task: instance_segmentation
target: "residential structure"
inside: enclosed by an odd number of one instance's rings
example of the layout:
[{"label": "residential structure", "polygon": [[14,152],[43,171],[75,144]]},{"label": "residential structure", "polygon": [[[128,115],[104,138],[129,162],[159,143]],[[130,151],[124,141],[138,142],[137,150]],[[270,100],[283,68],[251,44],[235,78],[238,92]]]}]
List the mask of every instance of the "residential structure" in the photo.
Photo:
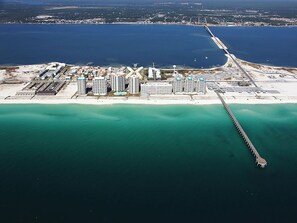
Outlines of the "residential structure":
[{"label": "residential structure", "polygon": [[138,94],[140,92],[140,88],[139,90],[140,86],[139,77],[136,75],[132,75],[131,77],[130,75],[129,82],[129,93],[132,94]]},{"label": "residential structure", "polygon": [[184,85],[184,92],[190,94],[195,92],[195,82],[193,78],[193,76],[189,75],[186,79]]},{"label": "residential structure", "polygon": [[116,92],[121,92],[125,90],[125,75],[123,74],[113,74],[115,73],[111,74],[111,89]]},{"label": "residential structure", "polygon": [[96,76],[93,80],[93,86],[92,90],[94,95],[106,95],[107,93],[107,82],[105,78],[101,76],[97,77]]},{"label": "residential structure", "polygon": [[181,76],[176,76],[173,82],[173,93],[175,94],[179,94],[183,93],[184,83],[184,81]]},{"label": "residential structure", "polygon": [[196,92],[199,94],[206,94],[206,80],[202,77],[198,78],[198,79],[196,83]]},{"label": "residential structure", "polygon": [[78,89],[77,93],[80,95],[83,95],[87,93],[86,88],[86,78],[83,76],[81,76],[77,78],[77,85]]},{"label": "residential structure", "polygon": [[148,74],[148,79],[154,80],[161,79],[161,73],[160,69],[158,69],[154,67],[149,67]]},{"label": "residential structure", "polygon": [[172,94],[172,84],[168,82],[147,82],[149,83],[141,84],[141,94],[144,95],[157,95]]}]

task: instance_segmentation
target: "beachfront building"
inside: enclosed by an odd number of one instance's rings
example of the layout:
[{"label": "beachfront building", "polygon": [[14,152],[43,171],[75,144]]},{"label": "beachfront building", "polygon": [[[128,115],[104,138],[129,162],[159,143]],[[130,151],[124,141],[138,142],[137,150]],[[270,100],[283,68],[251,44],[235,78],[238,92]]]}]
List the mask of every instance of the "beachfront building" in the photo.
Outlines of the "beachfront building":
[{"label": "beachfront building", "polygon": [[172,84],[168,82],[147,82],[149,83],[141,84],[141,95],[165,95],[172,94]]},{"label": "beachfront building", "polygon": [[77,90],[78,95],[83,95],[87,93],[86,88],[86,78],[83,76],[81,76],[77,78],[77,82],[78,92]]},{"label": "beachfront building", "polygon": [[125,90],[125,75],[123,74],[117,74],[113,73],[112,75],[111,73],[111,87],[112,91],[119,92],[121,92]]},{"label": "beachfront building", "polygon": [[173,82],[173,93],[175,94],[179,94],[183,93],[184,82],[181,76],[176,76]]},{"label": "beachfront building", "polygon": [[196,83],[196,90],[198,94],[206,94],[206,80],[202,77],[198,78],[198,79]]},{"label": "beachfront building", "polygon": [[189,75],[186,79],[184,85],[184,93],[190,94],[195,92],[195,82],[193,78],[193,76]]},{"label": "beachfront building", "polygon": [[161,73],[160,69],[158,69],[154,67],[149,67],[148,74],[148,79],[153,80],[161,79]]},{"label": "beachfront building", "polygon": [[129,93],[132,94],[138,94],[140,91],[139,86],[140,88],[140,84],[138,75],[133,75],[129,77]]},{"label": "beachfront building", "polygon": [[93,80],[93,86],[92,90],[94,95],[106,95],[107,93],[107,82],[105,78],[106,77],[98,76],[100,77],[95,77]]}]

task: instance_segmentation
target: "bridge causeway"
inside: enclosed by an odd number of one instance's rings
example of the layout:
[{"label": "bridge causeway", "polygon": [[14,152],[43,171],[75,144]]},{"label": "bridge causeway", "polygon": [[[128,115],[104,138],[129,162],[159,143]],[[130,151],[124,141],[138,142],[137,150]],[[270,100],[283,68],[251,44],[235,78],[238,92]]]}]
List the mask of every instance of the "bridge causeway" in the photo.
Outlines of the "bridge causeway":
[{"label": "bridge causeway", "polygon": [[237,119],[233,113],[230,109],[226,102],[225,102],[223,98],[217,90],[216,92],[224,107],[227,112],[232,120],[237,130],[240,134],[245,142],[247,146],[250,150],[255,159],[256,164],[262,168],[266,167],[267,165],[267,161],[263,158],[262,158],[244,130]]},{"label": "bridge causeway", "polygon": [[[257,85],[251,77],[242,67],[237,61],[235,57],[231,54],[230,53],[226,47],[222,44],[223,42],[221,40],[216,43],[217,45],[218,43],[223,50],[224,50],[225,54],[226,54],[233,60],[236,65],[240,70],[250,81],[255,87],[259,87]],[[211,36],[212,37],[218,39],[213,33],[207,25],[204,26],[207,31]]]}]

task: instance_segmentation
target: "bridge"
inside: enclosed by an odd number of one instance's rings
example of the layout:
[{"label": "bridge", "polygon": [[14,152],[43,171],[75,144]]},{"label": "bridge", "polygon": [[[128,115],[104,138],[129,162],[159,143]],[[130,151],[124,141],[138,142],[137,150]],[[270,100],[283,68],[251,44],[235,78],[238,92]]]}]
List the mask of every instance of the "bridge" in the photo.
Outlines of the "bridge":
[{"label": "bridge", "polygon": [[222,41],[217,38],[206,24],[205,26],[204,26],[207,31],[211,36],[214,39],[216,39],[220,41],[215,41],[215,42],[221,50],[222,48],[225,53],[226,54],[233,60],[236,65],[240,70],[250,81],[254,86],[258,88],[257,84],[254,81],[251,77],[242,67],[237,61],[235,57],[231,54],[230,53],[227,48],[222,42]]},{"label": "bridge", "polygon": [[223,98],[217,90],[216,92],[224,107],[227,112],[232,120],[238,132],[239,132],[252,154],[255,158],[255,160],[256,164],[262,168],[266,167],[267,165],[267,161],[261,157],[257,150],[253,144],[235,116],[232,112],[227,104],[224,100]]}]

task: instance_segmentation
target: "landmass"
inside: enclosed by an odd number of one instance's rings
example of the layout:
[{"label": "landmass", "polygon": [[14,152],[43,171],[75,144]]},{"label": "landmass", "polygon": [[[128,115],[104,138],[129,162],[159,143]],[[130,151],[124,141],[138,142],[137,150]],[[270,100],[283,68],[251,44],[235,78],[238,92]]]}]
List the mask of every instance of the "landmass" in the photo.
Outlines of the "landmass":
[{"label": "landmass", "polygon": [[[227,55],[228,59],[224,66],[207,69],[160,69],[161,80],[148,80],[148,68],[143,68],[140,73],[141,79],[139,84],[151,83],[173,83],[175,79],[174,74],[182,75],[185,79],[190,76],[194,77],[204,77],[206,84],[205,92],[201,94],[197,92],[184,93],[174,94],[173,92],[168,94],[141,94],[141,88],[139,93],[135,95],[129,93],[129,88],[127,87],[123,90],[126,94],[116,96],[110,88],[106,95],[94,95],[92,91],[92,84],[96,76],[101,76],[106,77],[109,89],[111,80],[105,76],[117,73],[128,75],[131,71],[125,67],[109,67],[68,65],[60,63],[52,63],[46,64],[0,67],[0,104],[9,104],[13,103],[22,104],[94,104],[98,105],[115,104],[189,104],[197,105],[202,104],[221,104],[216,93],[218,90],[228,103],[251,104],[295,103],[297,103],[297,90],[296,86],[297,78],[297,68],[293,68],[279,67],[252,63],[235,58],[242,67],[252,78],[257,85],[257,88],[251,84],[248,78],[243,75],[231,58]],[[28,94],[22,94],[32,82],[47,84],[48,83],[63,82],[63,86],[54,94],[38,94],[35,90]],[[49,67],[58,67],[62,65],[60,77],[56,78],[51,77],[41,80],[39,74]],[[85,75],[88,92],[82,95],[78,94],[77,78],[83,74]],[[130,82],[126,77],[126,83]]]},{"label": "landmass", "polygon": [[109,2],[96,3],[91,1],[55,1],[55,3],[47,2],[41,2],[33,4],[28,1],[16,2],[18,1],[0,3],[0,23],[29,24],[113,24],[121,23],[146,24],[178,24],[203,25],[207,18],[208,25],[223,26],[297,26],[297,3],[293,1],[286,2],[278,1],[269,3],[260,1],[250,3],[238,1],[225,1],[222,3],[218,1],[197,2],[187,1],[181,3],[173,1],[167,2],[154,2],[150,1],[136,2],[124,2],[120,4]]}]

